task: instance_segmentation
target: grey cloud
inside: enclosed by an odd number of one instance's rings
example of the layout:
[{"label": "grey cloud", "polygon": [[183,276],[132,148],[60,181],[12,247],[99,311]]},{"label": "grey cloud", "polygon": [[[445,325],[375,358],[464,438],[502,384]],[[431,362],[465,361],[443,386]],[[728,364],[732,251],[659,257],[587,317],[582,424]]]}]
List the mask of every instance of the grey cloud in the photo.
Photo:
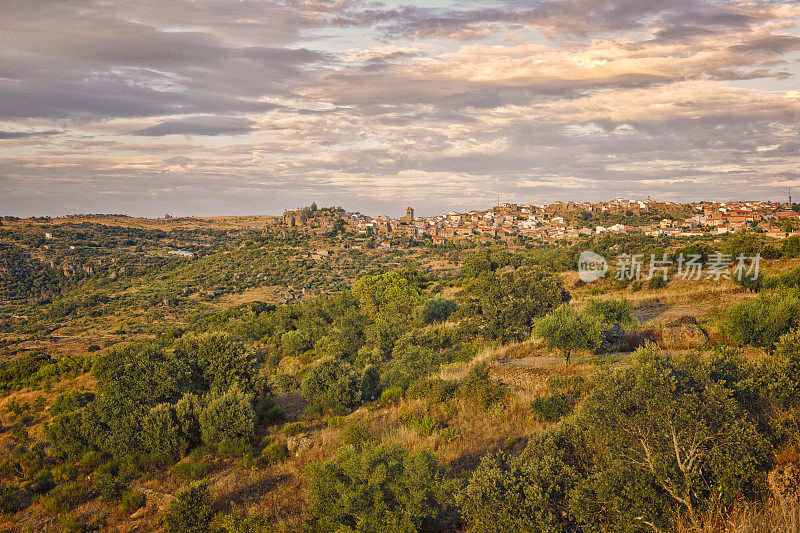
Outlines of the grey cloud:
[{"label": "grey cloud", "polygon": [[192,164],[192,159],[187,157],[181,156],[174,156],[176,157],[169,158],[164,160],[164,163],[168,165],[175,165],[179,166],[183,168],[188,168],[189,165]]},{"label": "grey cloud", "polygon": [[165,121],[153,126],[134,131],[135,135],[159,137],[169,135],[203,135],[207,136],[244,134],[253,130],[254,125],[253,121],[244,118],[207,116]]},{"label": "grey cloud", "polygon": [[768,37],[752,40],[743,44],[732,46],[731,49],[737,52],[757,52],[771,55],[782,54],[792,51],[800,50],[800,37],[788,35],[773,35]]},{"label": "grey cloud", "polygon": [[[287,8],[258,2],[181,1],[179,6],[166,6],[161,2],[114,3],[76,0],[66,3],[12,1],[4,10],[4,17],[0,24],[0,117],[62,117],[82,120],[194,113],[257,112],[272,108],[258,101],[268,95],[288,95],[296,80],[305,76],[304,67],[327,57],[317,52],[289,46],[301,29],[318,23]],[[215,20],[251,20],[261,31],[237,33],[229,30],[230,23],[216,23]],[[284,32],[284,42],[275,44],[273,36]]]},{"label": "grey cloud", "polygon": [[[782,55],[798,46],[786,20],[772,20],[771,7],[788,3],[679,0],[625,0],[507,1],[494,8],[435,9],[415,6],[386,11],[346,0],[265,2],[255,0],[97,1],[7,0],[0,29],[0,118],[10,119],[0,135],[49,134],[71,126],[76,130],[50,139],[35,158],[14,155],[14,143],[4,143],[0,157],[0,209],[9,214],[96,211],[152,215],[273,213],[314,200],[372,213],[390,213],[409,199],[422,214],[491,204],[497,193],[521,201],[541,202],[566,198],[599,200],[621,195],[695,199],[702,196],[769,195],[766,180],[799,179],[786,168],[796,168],[798,107],[793,100],[767,91],[734,91],[726,81],[778,76]],[[356,41],[378,35],[362,47],[365,54],[317,52],[315,46],[335,49],[341,42],[305,32],[330,26],[360,26]],[[507,32],[526,45],[531,31],[549,51],[540,55],[531,47],[530,64],[541,58],[547,68],[529,72],[515,64],[503,72],[503,61],[520,56]],[[490,54],[469,56],[469,47],[413,39],[477,39],[492,34]],[[102,137],[127,132],[140,136],[109,142]],[[213,142],[170,136],[218,136]],[[680,87],[687,80],[704,80],[696,86]]]},{"label": "grey cloud", "polygon": [[[333,22],[339,25],[355,25],[359,26],[380,25],[388,36],[411,35],[419,37],[445,37],[449,33],[458,34],[465,28],[474,30],[476,37],[480,37],[480,25],[495,23],[514,25],[532,25],[549,34],[583,36],[607,32],[638,29],[646,26],[657,15],[679,10],[697,9],[699,3],[695,0],[582,0],[529,2],[521,0],[504,2],[499,8],[449,9],[410,6],[393,10],[367,10],[336,18]],[[702,6],[712,9],[716,4],[709,2],[700,2]]]},{"label": "grey cloud", "polygon": [[18,132],[20,131],[4,131],[0,130],[0,140],[18,139],[34,137],[44,137],[49,136],[56,135],[63,132],[57,130],[35,131]]}]

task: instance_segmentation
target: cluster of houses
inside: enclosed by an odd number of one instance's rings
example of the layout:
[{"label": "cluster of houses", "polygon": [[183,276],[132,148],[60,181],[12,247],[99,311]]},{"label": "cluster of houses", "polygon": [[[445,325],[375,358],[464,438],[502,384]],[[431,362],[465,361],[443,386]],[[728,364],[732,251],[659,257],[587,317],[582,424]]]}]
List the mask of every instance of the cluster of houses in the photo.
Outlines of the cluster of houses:
[{"label": "cluster of houses", "polygon": [[[703,202],[691,204],[617,199],[601,203],[558,202],[542,206],[527,204],[504,203],[486,210],[474,210],[462,213],[454,212],[428,217],[415,217],[413,208],[409,207],[404,217],[394,218],[386,216],[372,217],[357,212],[342,214],[348,232],[375,237],[378,248],[389,248],[392,237],[403,236],[414,238],[430,237],[435,244],[462,239],[486,240],[491,239],[512,240],[520,236],[539,240],[546,243],[577,240],[583,236],[601,233],[628,233],[637,232],[654,236],[701,236],[736,232],[745,229],[757,229],[776,239],[782,239],[795,233],[787,222],[799,222],[800,215],[785,204],[770,202]],[[604,213],[618,216],[623,222],[605,226],[590,223],[596,216]],[[649,215],[650,223],[638,225],[625,224],[626,219],[632,221],[640,215]],[[664,216],[654,218],[654,212]]]}]

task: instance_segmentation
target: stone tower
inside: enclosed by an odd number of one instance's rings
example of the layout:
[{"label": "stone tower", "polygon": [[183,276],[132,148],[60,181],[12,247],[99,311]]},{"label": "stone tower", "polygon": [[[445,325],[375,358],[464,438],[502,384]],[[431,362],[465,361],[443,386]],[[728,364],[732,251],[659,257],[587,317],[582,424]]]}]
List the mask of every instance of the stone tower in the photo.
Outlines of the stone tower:
[{"label": "stone tower", "polygon": [[403,220],[404,222],[408,224],[412,224],[414,220],[414,211],[412,207],[407,207],[406,211],[406,215]]}]

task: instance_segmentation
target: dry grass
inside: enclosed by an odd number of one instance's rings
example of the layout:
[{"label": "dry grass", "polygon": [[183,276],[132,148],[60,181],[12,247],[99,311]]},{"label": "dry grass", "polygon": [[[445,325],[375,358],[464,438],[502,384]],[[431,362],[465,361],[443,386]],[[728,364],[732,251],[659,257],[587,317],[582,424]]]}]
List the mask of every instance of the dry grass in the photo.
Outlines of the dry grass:
[{"label": "dry grass", "polygon": [[[683,316],[691,316],[700,321],[711,319],[717,314],[719,310],[730,305],[757,296],[745,291],[728,280],[715,281],[711,280],[694,280],[672,279],[665,288],[650,290],[643,288],[635,293],[625,289],[620,290],[608,285],[597,285],[591,284],[580,287],[576,287],[568,281],[577,278],[577,274],[571,273],[565,277],[573,297],[572,302],[578,310],[582,310],[589,298],[616,298],[623,297],[630,301],[634,309],[634,314],[641,325],[652,325],[665,324]],[[591,294],[597,287],[604,290],[598,294]]]},{"label": "dry grass", "polygon": [[[423,399],[403,401],[380,417],[371,420],[371,427],[384,443],[401,445],[411,450],[418,451],[424,448],[434,451],[439,461],[458,471],[474,468],[487,452],[503,448],[517,447],[525,442],[525,436],[544,427],[533,419],[525,402],[513,396],[504,408],[484,410],[469,400],[462,399],[446,405],[430,404]],[[408,426],[404,420],[410,416],[426,416],[437,421],[452,433],[449,437],[442,431],[437,431],[430,435],[421,435]]]},{"label": "dry grass", "polygon": [[675,530],[680,533],[800,533],[800,500],[796,494],[789,497],[772,498],[765,508],[756,508],[748,506],[736,506],[731,510],[710,512],[702,521],[701,525],[681,524]]}]

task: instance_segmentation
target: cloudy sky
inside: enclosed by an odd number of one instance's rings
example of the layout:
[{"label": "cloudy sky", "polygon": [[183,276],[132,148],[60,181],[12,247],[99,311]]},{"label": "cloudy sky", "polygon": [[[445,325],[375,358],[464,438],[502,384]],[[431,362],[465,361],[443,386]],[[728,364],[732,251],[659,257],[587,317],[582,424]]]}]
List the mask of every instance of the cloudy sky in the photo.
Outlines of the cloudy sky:
[{"label": "cloudy sky", "polygon": [[599,201],[617,197],[683,200],[712,199],[782,199],[793,185],[800,198],[800,6],[796,1],[738,0],[575,0],[433,1],[423,2],[336,0],[0,0],[0,216],[99,212],[150,216],[177,215],[272,214],[313,202],[371,214],[400,214],[411,204],[422,215],[491,206],[498,200],[540,204],[561,199]]}]

